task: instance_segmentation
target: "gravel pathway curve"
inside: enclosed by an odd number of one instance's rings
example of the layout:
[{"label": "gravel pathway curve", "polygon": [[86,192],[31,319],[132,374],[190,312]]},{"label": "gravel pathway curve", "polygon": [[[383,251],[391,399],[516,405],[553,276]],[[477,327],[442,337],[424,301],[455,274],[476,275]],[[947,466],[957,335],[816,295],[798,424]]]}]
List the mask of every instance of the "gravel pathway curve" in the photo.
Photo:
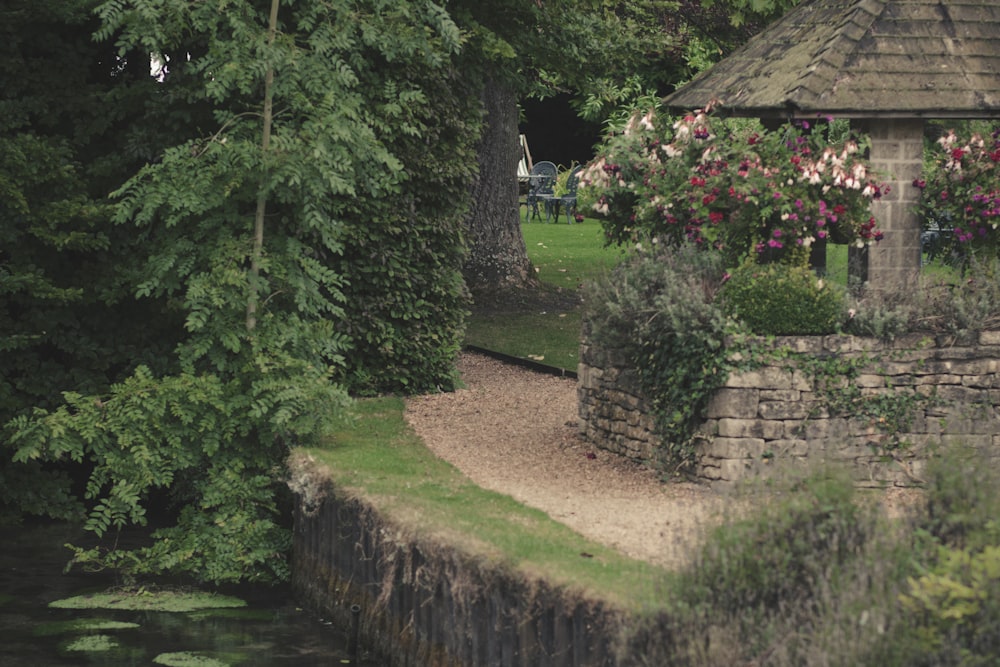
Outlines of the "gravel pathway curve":
[{"label": "gravel pathway curve", "polygon": [[661,483],[654,472],[590,445],[577,436],[576,380],[545,375],[507,364],[479,354],[462,353],[457,364],[466,387],[455,392],[412,397],[407,402],[406,419],[435,454],[458,468],[478,485],[510,496],[525,504],[541,510],[585,536],[635,558],[668,567],[678,567],[687,562],[704,529],[723,508],[724,499],[705,487],[687,483]]}]

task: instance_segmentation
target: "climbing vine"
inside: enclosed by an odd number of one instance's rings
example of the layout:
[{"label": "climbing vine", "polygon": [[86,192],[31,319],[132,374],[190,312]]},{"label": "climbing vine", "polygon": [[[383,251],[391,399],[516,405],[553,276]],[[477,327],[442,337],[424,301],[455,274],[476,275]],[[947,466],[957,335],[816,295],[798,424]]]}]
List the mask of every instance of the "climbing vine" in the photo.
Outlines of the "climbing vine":
[{"label": "climbing vine", "polygon": [[855,357],[833,354],[819,356],[802,354],[789,354],[789,360],[809,378],[820,400],[812,415],[814,416],[824,409],[831,415],[847,417],[866,423],[884,436],[879,448],[883,454],[890,456],[908,445],[900,435],[908,430],[917,411],[937,403],[937,396],[932,386],[930,394],[919,393],[916,389],[900,390],[888,383],[885,391],[867,392],[856,382],[865,369],[884,375],[883,359],[866,353]]}]

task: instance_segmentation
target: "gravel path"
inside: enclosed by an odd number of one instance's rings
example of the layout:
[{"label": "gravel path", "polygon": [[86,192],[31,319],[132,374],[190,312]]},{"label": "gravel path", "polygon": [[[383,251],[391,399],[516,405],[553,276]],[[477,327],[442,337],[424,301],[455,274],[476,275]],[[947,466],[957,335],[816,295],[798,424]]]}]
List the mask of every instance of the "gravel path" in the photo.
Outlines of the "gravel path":
[{"label": "gravel path", "polygon": [[688,483],[661,483],[654,472],[587,444],[577,434],[576,381],[537,373],[477,354],[463,353],[457,364],[466,387],[455,392],[413,397],[407,401],[406,419],[435,454],[458,468],[479,486],[511,496],[521,502],[541,510],[589,538],[612,547],[632,557],[668,567],[678,567],[688,560],[704,526],[722,510],[722,497],[706,488]]}]

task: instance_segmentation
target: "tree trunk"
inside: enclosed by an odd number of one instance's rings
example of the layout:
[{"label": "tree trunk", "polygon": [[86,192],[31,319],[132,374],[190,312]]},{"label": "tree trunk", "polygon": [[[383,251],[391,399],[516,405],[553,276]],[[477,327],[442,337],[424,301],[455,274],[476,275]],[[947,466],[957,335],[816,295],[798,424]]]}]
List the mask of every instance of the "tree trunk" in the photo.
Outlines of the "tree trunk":
[{"label": "tree trunk", "polygon": [[478,151],[479,177],[473,188],[473,201],[466,227],[469,252],[463,272],[467,285],[474,296],[488,298],[509,290],[534,286],[536,282],[521,231],[516,174],[519,156],[518,114],[517,99],[513,91],[489,78],[483,89],[483,101],[486,117]]}]

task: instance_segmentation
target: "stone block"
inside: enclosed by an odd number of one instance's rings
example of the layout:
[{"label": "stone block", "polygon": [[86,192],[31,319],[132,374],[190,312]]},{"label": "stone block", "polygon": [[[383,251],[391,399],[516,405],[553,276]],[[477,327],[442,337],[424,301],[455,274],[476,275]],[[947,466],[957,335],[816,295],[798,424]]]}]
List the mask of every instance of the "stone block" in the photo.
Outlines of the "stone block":
[{"label": "stone block", "polygon": [[967,417],[956,417],[944,418],[942,421],[942,435],[982,434],[991,435],[1000,431],[1000,424],[995,417],[987,416],[980,418]]},{"label": "stone block", "polygon": [[733,388],[721,388],[710,398],[705,415],[709,418],[735,418],[750,419],[756,417],[758,413],[757,409],[760,391],[752,388],[739,389]]},{"label": "stone block", "polygon": [[722,471],[720,467],[716,465],[707,465],[703,464],[699,466],[697,474],[698,476],[711,482],[722,480]]},{"label": "stone block", "polygon": [[[848,421],[843,418],[836,417],[827,419],[815,419],[807,420],[801,423],[801,432],[791,433],[786,429],[786,437],[793,437],[802,438],[810,442],[818,440],[845,438],[849,435],[848,430]],[[795,423],[790,421],[785,423],[789,425]]]},{"label": "stone block", "polygon": [[801,371],[790,371],[777,367],[767,366],[759,369],[731,375],[725,386],[732,388],[747,388],[788,390],[792,389],[806,391],[812,389],[811,384]]},{"label": "stone block", "polygon": [[991,331],[981,331],[979,334],[979,344],[982,346],[1000,346],[1000,331],[993,330]]},{"label": "stone block", "polygon": [[808,456],[810,451],[810,446],[808,442],[802,439],[781,439],[766,442],[765,454],[769,452],[777,459],[792,458],[803,458]]},{"label": "stone block", "polygon": [[945,386],[937,386],[934,393],[939,400],[948,403],[960,405],[966,405],[990,400],[988,392],[982,390],[961,386],[947,385]]},{"label": "stone block", "polygon": [[866,388],[885,387],[886,385],[886,376],[879,374],[863,373],[858,375],[855,381],[857,386]]},{"label": "stone block", "polygon": [[824,453],[826,459],[834,461],[841,461],[843,462],[854,461],[871,455],[873,446],[877,447],[881,443],[867,439],[850,438],[846,439],[828,442]]},{"label": "stone block", "polygon": [[784,421],[753,419],[739,419],[725,418],[718,421],[718,433],[720,437],[743,438],[762,438],[766,440],[771,440],[783,437],[784,433]]},{"label": "stone block", "polygon": [[785,348],[797,353],[808,354],[818,354],[824,350],[824,338],[820,336],[778,336],[773,339],[773,344],[776,349],[780,349]]},{"label": "stone block", "polygon": [[936,342],[934,338],[924,333],[908,333],[897,337],[892,341],[889,347],[898,353],[916,352],[922,356],[926,356],[927,352],[932,349]]},{"label": "stone block", "polygon": [[625,431],[626,437],[639,442],[654,442],[659,439],[648,429],[643,426],[637,426],[635,427],[628,427]]},{"label": "stone block", "polygon": [[930,385],[958,385],[962,384],[962,376],[955,374],[919,374],[914,380],[914,384],[919,386]]},{"label": "stone block", "polygon": [[810,416],[810,405],[801,401],[792,402],[780,401],[760,401],[758,408],[758,413],[761,418],[767,420],[780,420],[795,419],[799,420],[804,419]]},{"label": "stone block", "polygon": [[968,387],[979,389],[988,389],[993,387],[997,380],[997,374],[986,374],[984,375],[967,375],[962,377],[962,385]]},{"label": "stone block", "polygon": [[792,402],[802,400],[808,400],[803,392],[799,390],[790,390],[760,390],[758,398],[762,401],[777,401]]},{"label": "stone block", "polygon": [[735,460],[737,459],[724,459],[719,462],[720,479],[731,482],[737,482],[750,476],[753,472],[753,462],[749,459]]},{"label": "stone block", "polygon": [[731,459],[760,458],[765,450],[765,440],[757,438],[735,438],[719,437],[698,445],[696,450],[699,454],[711,457],[718,460]]},{"label": "stone block", "polygon": [[982,434],[946,434],[940,435],[940,444],[946,447],[950,446],[980,448],[987,448],[992,442],[993,436]]}]

